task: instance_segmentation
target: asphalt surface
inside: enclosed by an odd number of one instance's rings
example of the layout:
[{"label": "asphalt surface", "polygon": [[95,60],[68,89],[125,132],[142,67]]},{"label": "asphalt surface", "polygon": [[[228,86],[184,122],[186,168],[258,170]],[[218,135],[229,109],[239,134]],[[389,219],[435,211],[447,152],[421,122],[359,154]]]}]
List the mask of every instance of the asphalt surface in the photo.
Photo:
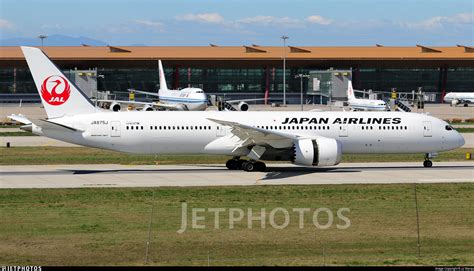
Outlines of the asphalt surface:
[{"label": "asphalt surface", "polygon": [[474,161],[458,162],[435,162],[432,168],[423,168],[421,161],[414,163],[359,163],[341,164],[335,167],[317,168],[306,168],[294,166],[290,164],[269,164],[267,172],[255,172],[233,171],[227,170],[223,165],[183,165],[179,166],[169,165],[148,166],[124,165],[50,165],[16,166],[0,166],[0,188],[70,188],[93,187],[146,187],[195,186],[237,186],[260,185],[310,185],[333,184],[379,184],[402,183],[434,183],[463,182],[474,183]]}]

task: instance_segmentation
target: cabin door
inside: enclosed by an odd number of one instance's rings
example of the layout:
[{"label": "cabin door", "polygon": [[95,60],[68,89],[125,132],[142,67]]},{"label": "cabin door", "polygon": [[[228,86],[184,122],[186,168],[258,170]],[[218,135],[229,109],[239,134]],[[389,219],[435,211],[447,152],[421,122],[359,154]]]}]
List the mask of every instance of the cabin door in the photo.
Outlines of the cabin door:
[{"label": "cabin door", "polygon": [[429,121],[425,121],[424,123],[423,121],[424,137],[432,137],[432,131],[431,127],[432,129],[431,122]]},{"label": "cabin door", "polygon": [[120,121],[111,121],[111,137],[119,137],[121,136],[120,125]]}]

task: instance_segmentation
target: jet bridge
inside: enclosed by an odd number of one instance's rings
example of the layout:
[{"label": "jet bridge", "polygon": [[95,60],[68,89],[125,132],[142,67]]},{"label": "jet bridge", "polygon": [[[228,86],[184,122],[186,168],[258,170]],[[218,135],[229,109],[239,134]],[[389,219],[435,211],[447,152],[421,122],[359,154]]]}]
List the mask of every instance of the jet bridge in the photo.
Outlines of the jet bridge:
[{"label": "jet bridge", "polygon": [[347,90],[348,82],[352,77],[352,70],[340,70],[329,69],[329,70],[309,71],[310,79],[309,77],[307,96],[311,98],[313,104],[331,103],[333,101],[343,101],[347,100]]}]

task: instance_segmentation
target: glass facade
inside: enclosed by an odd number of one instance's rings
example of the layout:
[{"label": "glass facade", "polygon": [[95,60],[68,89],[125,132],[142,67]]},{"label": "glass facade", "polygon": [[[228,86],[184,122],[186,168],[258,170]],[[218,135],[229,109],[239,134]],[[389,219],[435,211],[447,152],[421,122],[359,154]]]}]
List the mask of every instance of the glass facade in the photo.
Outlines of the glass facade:
[{"label": "glass facade", "polygon": [[[169,88],[184,88],[189,86],[202,88],[208,93],[218,94],[223,93],[250,93],[262,95],[267,89],[270,93],[281,93],[283,89],[282,68],[263,68],[234,69],[226,68],[171,68],[167,67],[165,72]],[[422,86],[424,91],[440,93],[444,85],[447,91],[474,91],[474,68],[467,68],[401,69],[379,68],[361,68],[353,70],[354,89],[371,89],[375,91],[390,91],[392,87],[400,91],[410,91]],[[97,73],[105,77],[98,79],[98,91],[123,92],[130,88],[153,92],[157,91],[159,82],[157,69],[133,68],[118,68],[114,69],[97,67]],[[10,93],[23,94],[28,93],[37,94],[31,74],[27,68],[0,68],[0,90],[1,98]],[[294,78],[295,74],[302,73],[307,74],[311,70],[319,70],[315,68],[311,69],[305,68],[286,68],[287,93],[300,93],[300,80]],[[347,69],[347,67],[334,67],[334,69]],[[304,86],[306,93],[307,82]]]},{"label": "glass facade", "polygon": [[[425,92],[441,92],[442,79],[440,76],[440,69],[360,69],[358,75],[353,73],[354,78],[354,88],[359,89],[371,89],[375,91],[381,91],[390,92],[392,88],[396,88],[397,90],[407,92],[418,89],[418,87],[422,87]],[[453,81],[453,83],[457,81],[457,74],[453,74],[452,78],[448,78]],[[470,72],[474,73],[474,69]],[[474,84],[474,80],[470,82]]]}]

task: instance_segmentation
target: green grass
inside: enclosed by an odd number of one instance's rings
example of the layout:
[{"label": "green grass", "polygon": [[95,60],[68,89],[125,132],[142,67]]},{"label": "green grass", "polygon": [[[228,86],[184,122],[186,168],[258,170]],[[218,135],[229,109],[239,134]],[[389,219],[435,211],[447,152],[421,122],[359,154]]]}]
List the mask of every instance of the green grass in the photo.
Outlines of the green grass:
[{"label": "green grass", "polygon": [[455,130],[456,130],[460,133],[474,133],[474,128],[468,127],[470,128],[455,128]]},{"label": "green grass", "polygon": [[1,132],[0,130],[0,137],[15,136],[38,136],[34,134],[33,133],[24,131],[12,132]]},{"label": "green grass", "polygon": [[6,124],[0,124],[0,128],[19,128],[20,126],[21,125]]},{"label": "green grass", "polygon": [[[143,265],[147,240],[151,201],[153,204],[153,211],[149,265],[208,265],[222,265],[474,265],[474,234],[474,184],[417,184],[417,192],[420,222],[421,257],[417,257],[417,236],[415,203],[412,183],[389,185],[254,186],[250,187],[177,188],[122,188],[46,189],[0,189],[0,241],[0,262],[5,265]],[[207,212],[198,213],[206,218],[198,224],[205,225],[206,229],[189,229],[180,235],[176,232],[181,226],[181,205],[184,201],[188,204],[188,217],[192,216],[190,208],[227,208],[220,216],[219,229],[214,229],[214,214]],[[327,229],[318,229],[313,225],[312,218],[315,208],[328,207],[334,214],[334,224]],[[269,214],[276,207],[286,208],[291,216],[289,226],[281,230],[270,227]],[[253,228],[249,230],[247,207],[258,213],[264,207],[266,212],[266,229],[260,229],[258,221],[253,222]],[[235,229],[229,229],[229,208],[240,208],[246,211],[243,220],[235,223]],[[338,208],[349,208],[350,212],[344,213],[350,220],[350,228],[343,230],[336,228],[336,224],[344,224],[336,215]],[[291,208],[310,208],[311,212],[305,214],[303,228],[299,228],[299,217]],[[279,225],[285,220],[280,211],[274,218]],[[322,214],[320,224],[326,224],[327,216]],[[156,194],[151,198],[153,189]]]},{"label": "green grass", "polygon": [[449,124],[454,125],[474,125],[474,122],[448,122]]},{"label": "green grass", "polygon": [[[41,164],[143,164],[147,165],[154,164],[223,164],[230,158],[229,156],[209,155],[137,155],[127,154],[91,148],[81,147],[14,147],[8,148],[4,147],[0,147],[0,165],[18,165]],[[395,154],[391,155],[381,154],[344,154],[342,162],[398,162],[423,161],[423,154]],[[465,148],[441,153],[432,161],[464,161],[466,152],[474,153],[474,149],[470,148]]]}]

